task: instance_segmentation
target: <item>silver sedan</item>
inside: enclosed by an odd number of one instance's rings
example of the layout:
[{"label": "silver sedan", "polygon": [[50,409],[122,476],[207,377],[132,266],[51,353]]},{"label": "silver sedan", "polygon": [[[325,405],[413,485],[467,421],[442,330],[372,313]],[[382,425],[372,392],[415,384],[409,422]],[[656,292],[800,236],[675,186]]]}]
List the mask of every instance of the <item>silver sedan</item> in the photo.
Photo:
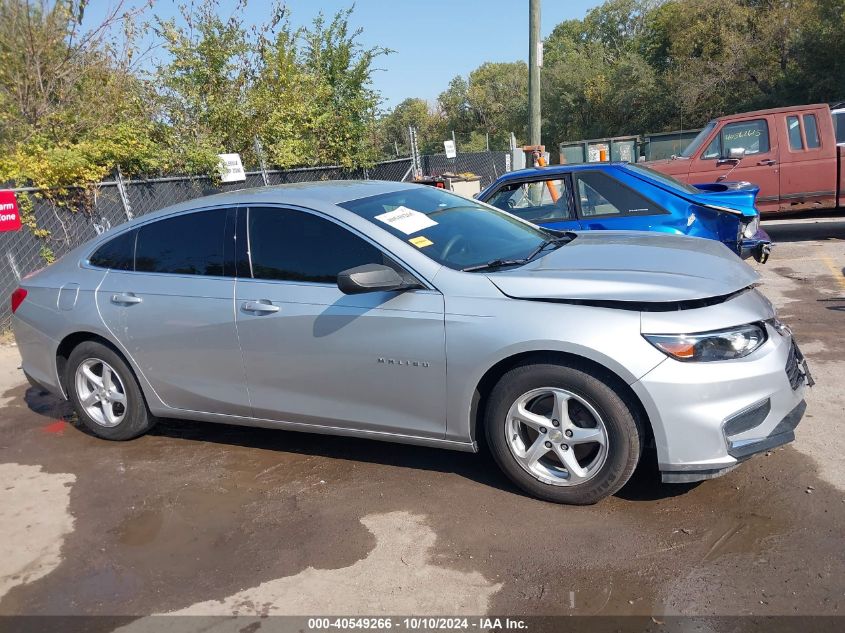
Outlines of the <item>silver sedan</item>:
[{"label": "silver sedan", "polygon": [[622,232],[567,233],[547,231],[492,207],[431,187],[371,181],[306,184],[234,192],[190,201],[121,225],[24,280],[12,296],[13,326],[29,380],[72,402],[81,422],[102,439],[127,440],[147,432],[159,416],[355,436],[476,452],[481,435],[504,473],[529,494],[556,502],[587,504],[616,492],[632,475],[645,450],[654,450],[664,481],[693,481],[718,476],[754,454],[791,440],[804,411],[803,390],[812,378],[788,328],[778,321],[771,303],[754,288],[758,275],[719,242],[695,238]]}]

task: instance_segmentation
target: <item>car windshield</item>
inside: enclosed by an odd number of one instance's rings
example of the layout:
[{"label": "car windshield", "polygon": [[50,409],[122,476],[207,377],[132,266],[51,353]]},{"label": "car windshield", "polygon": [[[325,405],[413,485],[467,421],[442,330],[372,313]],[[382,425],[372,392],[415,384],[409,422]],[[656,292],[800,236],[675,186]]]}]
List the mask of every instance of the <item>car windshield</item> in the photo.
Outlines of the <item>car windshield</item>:
[{"label": "car windshield", "polygon": [[708,137],[717,124],[717,120],[711,120],[705,126],[685,149],[681,152],[680,156],[686,158],[691,158]]},{"label": "car windshield", "polygon": [[533,256],[548,241],[555,238],[554,234],[542,230],[509,214],[434,187],[421,186],[341,203],[340,206],[370,221],[377,226],[408,242],[436,262],[457,270],[483,266],[493,261],[510,262]]},{"label": "car windshield", "polygon": [[666,186],[679,191],[697,194],[702,192],[695,187],[681,182],[671,176],[659,172],[641,165],[627,164],[624,168],[632,172],[636,175],[641,175],[651,179],[657,181]]}]

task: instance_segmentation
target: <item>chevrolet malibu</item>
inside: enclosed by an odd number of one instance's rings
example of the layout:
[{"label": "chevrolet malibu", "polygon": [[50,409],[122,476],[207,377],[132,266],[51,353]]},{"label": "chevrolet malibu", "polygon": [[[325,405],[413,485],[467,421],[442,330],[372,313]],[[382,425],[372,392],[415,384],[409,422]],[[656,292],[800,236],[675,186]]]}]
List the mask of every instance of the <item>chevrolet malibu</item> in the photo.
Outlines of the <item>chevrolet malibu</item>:
[{"label": "chevrolet malibu", "polygon": [[82,424],[101,439],[128,440],[149,431],[158,416],[362,437],[476,452],[482,436],[504,474],[527,493],[555,502],[589,504],[615,492],[629,479],[646,449],[654,449],[664,482],[689,482],[722,475],[753,454],[792,440],[805,408],[803,392],[811,377],[789,330],[755,286],[759,276],[719,242],[699,238],[618,231],[554,233],[482,203],[419,185],[370,181],[290,185],[228,193],[184,203],[121,225],[24,280],[12,296],[13,326],[29,381],[71,401]]}]

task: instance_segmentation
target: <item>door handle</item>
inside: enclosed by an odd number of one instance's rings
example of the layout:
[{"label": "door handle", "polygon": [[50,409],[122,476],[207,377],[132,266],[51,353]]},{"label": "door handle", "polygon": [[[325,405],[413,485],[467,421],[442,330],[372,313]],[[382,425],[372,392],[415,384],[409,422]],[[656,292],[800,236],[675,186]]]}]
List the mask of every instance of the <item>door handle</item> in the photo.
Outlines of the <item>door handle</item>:
[{"label": "door handle", "polygon": [[119,293],[111,296],[111,302],[115,304],[122,305],[126,305],[137,304],[142,302],[141,298],[136,296],[132,293]]},{"label": "door handle", "polygon": [[766,159],[759,161],[757,164],[761,166],[771,166],[777,164],[777,161],[772,159]]},{"label": "door handle", "polygon": [[241,304],[241,309],[248,312],[265,313],[274,313],[280,311],[280,307],[271,304],[266,300],[262,300],[260,301],[247,301]]}]

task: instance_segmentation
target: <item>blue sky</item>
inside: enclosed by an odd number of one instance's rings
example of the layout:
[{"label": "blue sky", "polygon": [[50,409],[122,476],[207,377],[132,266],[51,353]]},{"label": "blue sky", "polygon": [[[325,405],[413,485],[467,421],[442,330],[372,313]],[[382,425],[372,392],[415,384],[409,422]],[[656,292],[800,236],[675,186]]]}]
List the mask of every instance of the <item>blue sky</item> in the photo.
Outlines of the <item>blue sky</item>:
[{"label": "blue sky", "polygon": [[[386,107],[394,106],[407,97],[416,96],[431,100],[444,90],[454,75],[465,75],[485,61],[511,61],[528,58],[528,0],[357,0],[352,18],[353,25],[364,28],[360,41],[365,46],[379,45],[396,51],[390,55],[379,59],[373,85],[384,97]],[[600,4],[600,0],[544,0],[542,8],[542,34],[544,38],[561,21],[572,18],[582,18],[590,8]],[[287,5],[294,25],[308,24],[320,10],[328,16],[351,5],[352,0],[287,0]],[[249,23],[261,23],[267,18],[268,3],[261,0],[250,0],[247,5],[246,16]],[[113,4],[102,0],[93,0],[86,13],[86,22],[92,22]],[[156,0],[154,10],[157,15],[168,17],[177,15],[173,0]],[[234,0],[222,0],[222,7],[234,7]]]}]

